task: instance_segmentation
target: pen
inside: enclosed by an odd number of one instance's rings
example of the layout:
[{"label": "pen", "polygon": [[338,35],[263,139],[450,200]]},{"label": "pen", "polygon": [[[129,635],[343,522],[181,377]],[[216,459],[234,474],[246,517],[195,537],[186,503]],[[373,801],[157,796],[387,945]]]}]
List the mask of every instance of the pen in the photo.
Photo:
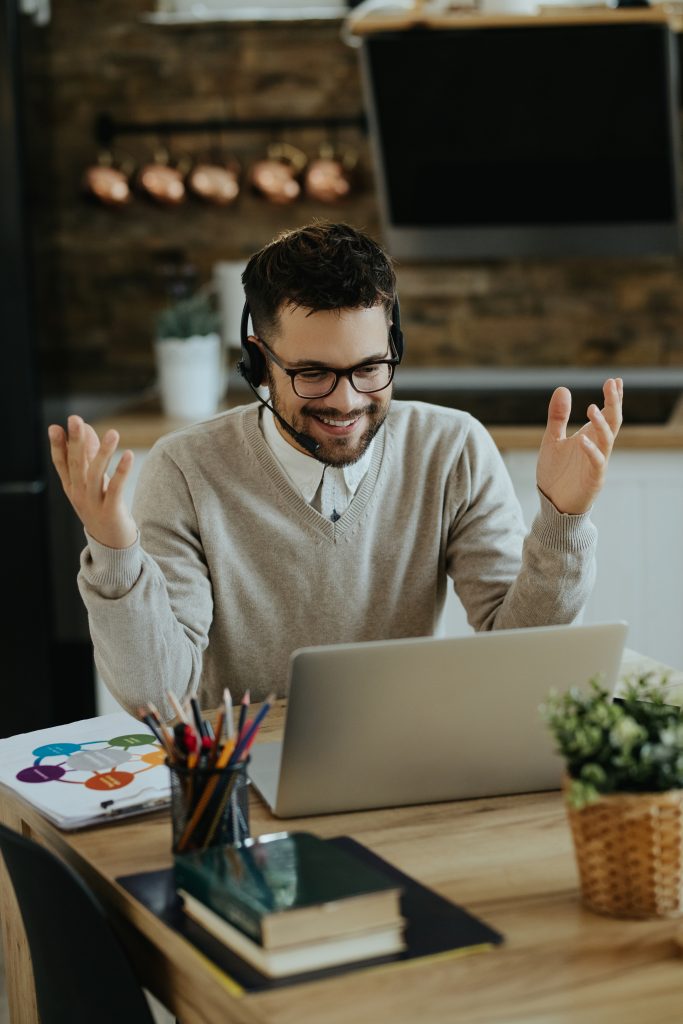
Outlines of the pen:
[{"label": "pen", "polygon": [[247,753],[255,738],[261,723],[263,719],[268,712],[275,698],[275,693],[268,696],[252,721],[244,730],[244,734],[240,736],[232,756],[229,763],[233,764],[238,761]]},{"label": "pen", "polygon": [[107,817],[139,812],[168,806],[170,797],[166,795],[140,802],[116,805],[114,800],[106,800],[101,802],[100,806],[106,813]]}]

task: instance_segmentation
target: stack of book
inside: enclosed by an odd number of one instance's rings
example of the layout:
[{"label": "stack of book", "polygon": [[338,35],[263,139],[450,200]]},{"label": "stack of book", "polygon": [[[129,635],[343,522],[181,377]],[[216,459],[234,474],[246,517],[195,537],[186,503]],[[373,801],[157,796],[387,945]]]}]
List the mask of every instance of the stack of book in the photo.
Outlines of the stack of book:
[{"label": "stack of book", "polygon": [[270,834],[235,847],[223,846],[175,856],[175,881],[186,914],[264,976],[275,978],[401,953],[405,948],[404,921],[401,910],[402,888],[396,881],[352,853],[307,832]]}]

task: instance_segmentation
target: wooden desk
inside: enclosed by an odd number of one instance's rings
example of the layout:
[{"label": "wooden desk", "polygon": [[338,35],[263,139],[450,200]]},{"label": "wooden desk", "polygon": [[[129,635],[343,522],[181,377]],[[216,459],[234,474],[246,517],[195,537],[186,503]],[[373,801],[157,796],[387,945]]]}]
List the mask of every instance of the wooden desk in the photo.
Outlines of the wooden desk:
[{"label": "wooden desk", "polygon": [[[198,1022],[260,1024],[465,1024],[679,1024],[683,1016],[683,961],[674,940],[680,921],[630,922],[600,917],[581,908],[569,829],[558,792],[448,803],[295,820],[291,825],[327,836],[350,834],[408,873],[484,918],[507,938],[500,949],[468,957],[425,961],[352,973],[337,978],[239,998],[231,992],[229,981],[189,944],[162,924],[115,883],[116,876],[167,866],[170,862],[171,830],[167,813],[76,833],[62,833],[7,790],[1,790],[0,817],[2,821],[47,843],[79,870],[108,906],[143,982],[186,1024]],[[11,1013],[14,1024],[33,1024],[37,1020],[28,955],[11,888],[2,868],[0,902]],[[253,835],[287,828],[287,823],[271,818],[256,797],[252,797],[251,816]],[[264,740],[282,729],[282,702],[264,722]],[[623,667],[629,671],[655,664],[628,652]],[[75,957],[84,936],[71,936],[65,921],[64,941],[73,942]]]}]

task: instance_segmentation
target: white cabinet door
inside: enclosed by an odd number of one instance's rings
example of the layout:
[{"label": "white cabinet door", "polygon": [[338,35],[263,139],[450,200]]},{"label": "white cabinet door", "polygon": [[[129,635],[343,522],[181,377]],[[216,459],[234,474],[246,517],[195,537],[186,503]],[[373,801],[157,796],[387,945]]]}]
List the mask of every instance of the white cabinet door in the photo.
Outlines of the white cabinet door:
[{"label": "white cabinet door", "polygon": [[[676,667],[683,665],[683,452],[654,450],[613,452],[606,482],[591,515],[598,529],[597,580],[581,620],[585,623],[623,619],[629,623],[627,646]],[[535,481],[536,452],[511,452],[504,456],[528,525],[537,512]]]}]

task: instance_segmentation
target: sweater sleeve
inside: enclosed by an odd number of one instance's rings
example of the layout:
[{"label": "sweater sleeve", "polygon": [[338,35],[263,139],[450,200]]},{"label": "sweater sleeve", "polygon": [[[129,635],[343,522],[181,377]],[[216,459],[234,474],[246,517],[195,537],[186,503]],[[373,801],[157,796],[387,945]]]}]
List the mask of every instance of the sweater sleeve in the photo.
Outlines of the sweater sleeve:
[{"label": "sweater sleeve", "polygon": [[482,425],[473,421],[461,458],[454,472],[451,520],[447,553],[447,569],[467,613],[469,623],[478,631],[569,623],[579,614],[590,594],[594,583],[597,531],[588,514],[572,515],[560,513],[540,491],[539,511],[527,536],[520,506],[506,467],[491,437]]},{"label": "sweater sleeve", "polygon": [[162,449],[153,449],[145,460],[136,490],[133,511],[139,530],[139,540],[124,551],[107,548],[88,536],[77,583],[87,609],[97,668],[109,690],[126,709],[135,714],[142,703],[153,701],[164,717],[172,718],[174,712],[165,695],[170,689],[180,698],[197,691],[213,610],[212,588],[199,533],[192,498],[181,470]]}]

